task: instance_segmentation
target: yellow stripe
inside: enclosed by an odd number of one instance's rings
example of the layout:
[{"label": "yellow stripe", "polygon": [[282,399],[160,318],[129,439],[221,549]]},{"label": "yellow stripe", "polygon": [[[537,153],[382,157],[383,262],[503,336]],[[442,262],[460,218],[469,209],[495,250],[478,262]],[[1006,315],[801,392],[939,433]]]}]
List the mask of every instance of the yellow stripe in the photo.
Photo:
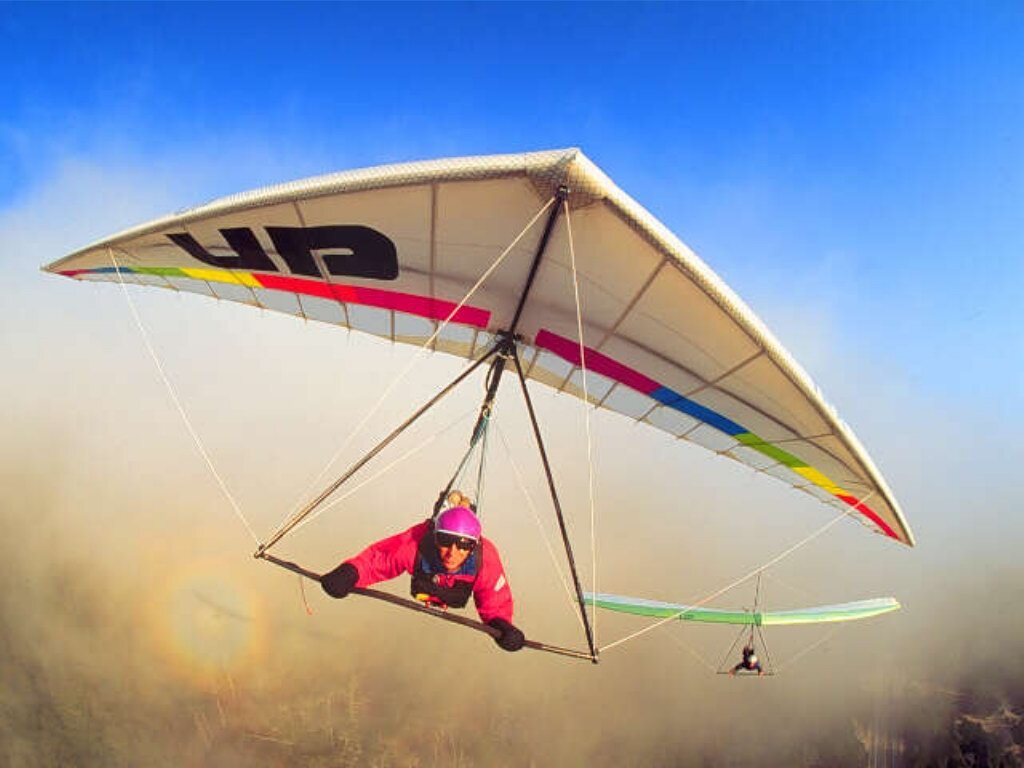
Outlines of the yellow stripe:
[{"label": "yellow stripe", "polygon": [[250,273],[233,273],[225,270],[186,268],[181,271],[192,278],[213,282],[227,283],[232,284],[238,284],[254,288],[261,287],[259,283]]},{"label": "yellow stripe", "polygon": [[792,470],[804,477],[816,485],[835,495],[850,495],[849,493],[838,486],[826,476],[819,471],[811,467],[793,467]]}]

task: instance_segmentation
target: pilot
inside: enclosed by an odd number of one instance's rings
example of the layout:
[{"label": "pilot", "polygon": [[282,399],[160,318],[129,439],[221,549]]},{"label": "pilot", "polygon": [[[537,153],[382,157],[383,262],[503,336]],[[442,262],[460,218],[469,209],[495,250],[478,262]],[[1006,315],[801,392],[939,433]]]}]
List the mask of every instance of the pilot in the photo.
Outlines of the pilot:
[{"label": "pilot", "polygon": [[742,650],[742,660],[730,671],[730,675],[734,675],[739,671],[743,670],[748,671],[755,671],[760,676],[764,674],[763,669],[752,645],[747,644]]},{"label": "pilot", "polygon": [[415,598],[440,609],[465,607],[471,594],[481,621],[500,633],[494,640],[505,651],[519,651],[525,642],[524,634],[513,623],[513,597],[497,548],[490,540],[481,536],[481,525],[467,498],[456,491],[447,500],[454,503],[436,516],[419,523],[402,532],[374,543],[320,578],[322,587],[330,597],[343,598],[355,587],[363,588],[407,573],[411,574],[411,592]]}]

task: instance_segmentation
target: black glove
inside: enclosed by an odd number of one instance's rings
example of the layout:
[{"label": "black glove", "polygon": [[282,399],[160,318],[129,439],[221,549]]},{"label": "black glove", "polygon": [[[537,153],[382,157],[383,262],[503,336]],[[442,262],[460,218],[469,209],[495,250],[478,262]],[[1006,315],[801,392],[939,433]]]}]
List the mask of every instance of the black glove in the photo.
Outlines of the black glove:
[{"label": "black glove", "polygon": [[320,580],[322,588],[329,596],[336,598],[343,598],[347,596],[359,579],[359,573],[355,566],[350,563],[346,562],[322,576]]},{"label": "black glove", "polygon": [[525,637],[522,631],[517,628],[509,622],[500,618],[495,618],[486,623],[491,627],[501,632],[501,635],[495,638],[495,642],[505,651],[513,652],[521,649],[525,642]]}]

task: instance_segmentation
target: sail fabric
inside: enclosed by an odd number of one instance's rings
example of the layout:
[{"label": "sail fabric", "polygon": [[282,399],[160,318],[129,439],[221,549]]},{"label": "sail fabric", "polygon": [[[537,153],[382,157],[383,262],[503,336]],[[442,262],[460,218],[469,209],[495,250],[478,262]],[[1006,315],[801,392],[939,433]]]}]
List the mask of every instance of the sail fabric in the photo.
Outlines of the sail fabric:
[{"label": "sail fabric", "polygon": [[[660,222],[627,195],[577,148],[522,154],[444,159],[342,172],[235,195],[153,221],[83,248],[44,269],[79,280],[119,281],[205,295],[355,329],[401,343],[423,345],[448,318],[432,348],[471,359],[483,353],[499,332],[509,329],[560,186],[568,188],[516,330],[528,377],[582,399],[585,390],[593,406],[615,411],[783,481],[894,540],[911,546],[914,539],[893,493],[859,441],[770,331],[716,274]],[[578,277],[583,339],[578,338],[573,259]]]},{"label": "sail fabric", "polygon": [[892,597],[870,599],[840,604],[779,611],[753,611],[720,609],[685,605],[603,593],[587,593],[583,596],[586,604],[613,611],[661,619],[674,618],[683,621],[710,623],[770,626],[841,622],[869,618],[897,610],[902,606]]}]

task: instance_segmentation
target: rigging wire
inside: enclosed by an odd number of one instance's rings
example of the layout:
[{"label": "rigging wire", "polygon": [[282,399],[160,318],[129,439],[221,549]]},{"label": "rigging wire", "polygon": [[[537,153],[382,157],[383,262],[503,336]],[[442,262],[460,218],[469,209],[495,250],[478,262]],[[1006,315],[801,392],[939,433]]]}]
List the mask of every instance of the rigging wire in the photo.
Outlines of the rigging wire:
[{"label": "rigging wire", "polygon": [[550,463],[541,433],[520,358],[513,347],[513,360],[523,396],[540,456],[559,527],[576,595],[576,600],[593,663],[598,663],[598,649],[594,642],[592,630],[586,608],[585,599],[579,578],[564,516],[558,496]]},{"label": "rigging wire", "polygon": [[[713,592],[694,604],[603,647],[601,650],[608,650],[649,632],[703,605],[740,584],[779,562],[824,533],[850,514],[844,510],[842,513],[780,554],[774,557],[744,576]],[[873,494],[870,494],[860,502],[866,504]]]},{"label": "rigging wire", "polygon": [[216,468],[206,448],[186,412],[152,344],[151,340],[128,290],[120,267],[114,254],[113,248],[108,247],[108,255],[113,265],[122,291],[148,353],[155,365],[159,375],[196,447],[229,504],[256,544],[259,544],[259,539],[221,475]]},{"label": "rigging wire", "polygon": [[267,551],[330,497],[343,485],[364,467],[430,409],[449,394],[481,365],[497,351],[499,345],[495,345],[482,356],[461,371],[459,375],[438,392],[368,452],[360,458],[293,517],[292,521],[279,531],[266,543],[260,545],[253,557],[265,557]]},{"label": "rigging wire", "polygon": [[672,632],[668,634],[669,638],[677,645],[685,650],[696,659],[709,671],[713,673],[717,672],[716,667],[706,660],[704,656],[697,652],[696,650],[685,643],[678,637],[677,633]]},{"label": "rigging wire", "polygon": [[[540,209],[513,240],[482,275],[433,333],[417,350],[406,365],[385,389],[378,400],[363,417],[341,445],[292,506],[299,507],[301,500],[309,495],[322,478],[381,408],[386,400],[430,348],[450,322],[537,221],[554,203],[556,198],[552,197]],[[299,508],[280,523],[270,538],[279,541],[284,534],[297,526],[302,519],[312,513],[312,509]]]},{"label": "rigging wire", "polygon": [[[573,282],[580,361],[581,377],[584,395],[582,403],[585,425],[588,473],[588,493],[590,512],[590,536],[592,575],[592,592],[598,592],[596,530],[596,509],[594,487],[593,443],[591,425],[591,413],[586,362],[586,348],[584,342],[581,306],[578,275],[568,200],[563,200]],[[590,621],[593,631],[595,646],[598,646],[597,631],[596,605],[590,604]]]},{"label": "rigging wire", "polygon": [[[755,589],[755,598],[752,613],[757,615],[760,605],[760,596],[762,576],[763,572],[759,571],[757,575],[757,579]],[[753,646],[754,636],[754,630],[755,624],[752,622],[750,629],[749,645]]]},{"label": "rigging wire", "polygon": [[787,659],[784,663],[780,663],[777,668],[780,672],[783,668],[787,668],[804,656],[831,639],[837,634],[842,627],[841,625],[835,625],[825,635],[812,643],[802,650]]},{"label": "rigging wire", "polygon": [[442,436],[457,426],[461,426],[475,411],[471,409],[466,411],[454,421],[442,429],[433,433],[418,444],[394,459],[371,475],[350,487],[346,492],[332,499],[296,525],[291,532],[299,530],[315,520],[327,511],[336,507],[365,487],[411,457],[418,454]]},{"label": "rigging wire", "polygon": [[[768,651],[767,643],[765,642],[762,630],[759,625],[751,624],[748,638],[745,642],[745,648],[749,647],[757,653],[763,654],[764,660],[762,667],[762,675],[771,676],[776,675],[776,669]],[[733,663],[735,656],[734,652],[739,642],[747,633],[747,627],[741,627],[734,640],[715,671],[718,674],[726,674],[737,668]],[[755,632],[758,642],[754,642]]]},{"label": "rigging wire", "polygon": [[[493,362],[483,385],[485,397],[471,435],[469,444],[452,476],[437,498],[434,507],[434,515],[439,514],[443,505],[453,490],[459,490],[463,493],[471,488],[472,492],[469,496],[474,512],[479,518],[482,514],[482,500],[484,476],[488,449],[488,438],[491,420],[495,405],[493,393],[494,387],[494,378],[497,374],[496,367],[502,358],[500,354]],[[464,482],[467,469],[475,456],[477,465],[475,486],[467,486]]]},{"label": "rigging wire", "polygon": [[756,625],[757,636],[760,642],[761,651],[764,655],[765,661],[764,670],[765,668],[765,674],[772,675],[776,674],[776,668],[769,649],[764,638],[762,627],[760,625]]},{"label": "rigging wire", "polygon": [[738,633],[736,633],[735,638],[716,669],[716,674],[723,674],[733,667],[734,652],[740,640],[746,633],[746,627],[741,627]]},{"label": "rigging wire", "polygon": [[[483,431],[476,431],[472,437],[470,443],[451,478],[441,495],[444,500],[453,489],[463,490],[464,486],[462,482],[467,468],[471,460],[478,451],[479,441]],[[470,497],[475,500],[478,515],[480,505],[479,492]],[[481,419],[478,423],[485,429],[490,428],[487,424],[487,419]],[[439,499],[438,501],[439,505],[443,499]]]},{"label": "rigging wire", "polygon": [[801,599],[808,600],[812,598],[812,593],[808,590],[797,587],[781,579],[777,575],[766,572],[763,575],[766,580],[777,584],[789,590],[799,596]]},{"label": "rigging wire", "polygon": [[482,506],[484,494],[484,480],[487,461],[490,427],[493,414],[493,409],[487,416],[482,435],[477,472],[475,495],[476,510],[475,511],[479,518],[482,513]]},{"label": "rigging wire", "polygon": [[568,598],[574,615],[582,624],[582,620],[577,610],[576,598],[565,572],[561,567],[560,561],[544,528],[542,521],[535,504],[525,484],[521,471],[516,463],[500,424],[496,423],[495,425],[500,440],[505,450],[507,460],[519,487],[526,501],[527,506],[539,530],[546,549]]}]

